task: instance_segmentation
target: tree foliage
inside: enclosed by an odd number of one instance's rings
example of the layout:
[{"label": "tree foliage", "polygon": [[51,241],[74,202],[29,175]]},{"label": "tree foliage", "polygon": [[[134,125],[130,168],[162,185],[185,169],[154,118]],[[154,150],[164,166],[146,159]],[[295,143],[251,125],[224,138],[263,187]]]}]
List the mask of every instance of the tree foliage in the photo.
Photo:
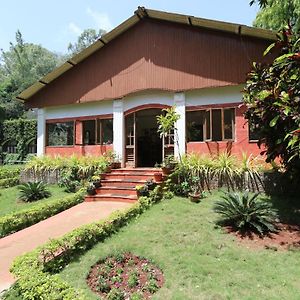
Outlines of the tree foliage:
[{"label": "tree foliage", "polygon": [[285,27],[290,23],[291,25],[296,31],[300,29],[300,0],[269,0],[266,4],[268,5],[263,5],[257,15],[255,20],[253,24],[255,27],[259,27],[267,29],[275,30],[279,30]]},{"label": "tree foliage", "polygon": [[98,31],[97,31],[93,29],[85,29],[78,38],[76,43],[72,44],[72,43],[69,44],[68,49],[68,51],[72,54],[70,55],[74,55],[80,52],[92,44],[104,34],[105,34],[105,31],[101,29]]},{"label": "tree foliage", "polygon": [[280,32],[278,41],[268,47],[265,53],[273,52],[276,58],[271,63],[265,64],[254,63],[251,71],[248,75],[248,79],[244,91],[244,102],[247,107],[245,117],[252,123],[256,124],[259,131],[259,145],[264,145],[266,148],[267,161],[271,161],[279,157],[288,170],[300,170],[300,86],[300,36],[296,34],[290,28]]},{"label": "tree foliage", "polygon": [[24,112],[24,104],[14,98],[21,92],[36,81],[51,71],[62,62],[62,56],[51,52],[39,45],[25,42],[20,31],[17,31],[16,36],[16,43],[10,43],[10,47],[8,51],[1,50],[0,63],[0,105],[5,108],[6,118],[16,118],[22,116]]}]

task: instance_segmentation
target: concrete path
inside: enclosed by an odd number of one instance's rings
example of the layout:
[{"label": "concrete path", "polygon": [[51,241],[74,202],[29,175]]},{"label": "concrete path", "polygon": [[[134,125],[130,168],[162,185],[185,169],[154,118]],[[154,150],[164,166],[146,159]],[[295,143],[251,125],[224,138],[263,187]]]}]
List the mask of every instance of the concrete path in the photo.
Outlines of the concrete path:
[{"label": "concrete path", "polygon": [[108,217],[113,211],[125,209],[130,206],[130,203],[114,202],[108,202],[84,202],[56,215],[27,228],[3,238],[0,241],[0,292],[9,287],[15,280],[9,269],[13,261],[17,256],[30,251],[41,245],[45,244],[48,240],[62,236],[67,233],[80,226],[86,224]]}]

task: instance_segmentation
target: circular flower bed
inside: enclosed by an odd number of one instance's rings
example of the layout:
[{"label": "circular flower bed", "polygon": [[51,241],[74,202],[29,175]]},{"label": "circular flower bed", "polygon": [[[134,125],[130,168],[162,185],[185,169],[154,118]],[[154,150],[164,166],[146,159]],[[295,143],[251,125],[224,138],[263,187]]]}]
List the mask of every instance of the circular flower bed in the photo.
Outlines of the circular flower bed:
[{"label": "circular flower bed", "polygon": [[133,300],[148,299],[163,285],[164,279],[162,271],[148,260],[129,253],[119,254],[120,255],[110,256],[102,260],[101,260],[92,267],[87,279],[87,283],[91,289],[91,290],[105,299],[112,300],[124,300],[129,299]]}]

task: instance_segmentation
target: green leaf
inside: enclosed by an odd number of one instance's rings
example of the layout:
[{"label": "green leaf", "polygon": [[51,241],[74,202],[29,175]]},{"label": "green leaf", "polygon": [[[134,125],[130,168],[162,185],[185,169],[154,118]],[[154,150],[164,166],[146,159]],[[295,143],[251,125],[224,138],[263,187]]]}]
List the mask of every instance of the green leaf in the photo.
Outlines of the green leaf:
[{"label": "green leaf", "polygon": [[265,56],[275,47],[276,43],[272,43],[272,44],[268,46],[266,50],[264,51],[263,55]]},{"label": "green leaf", "polygon": [[276,124],[280,116],[278,115],[272,119],[269,124],[271,126],[269,127],[274,127]]},{"label": "green leaf", "polygon": [[266,90],[262,90],[264,91],[259,92],[257,96],[260,100],[263,100],[272,94],[272,91]]}]

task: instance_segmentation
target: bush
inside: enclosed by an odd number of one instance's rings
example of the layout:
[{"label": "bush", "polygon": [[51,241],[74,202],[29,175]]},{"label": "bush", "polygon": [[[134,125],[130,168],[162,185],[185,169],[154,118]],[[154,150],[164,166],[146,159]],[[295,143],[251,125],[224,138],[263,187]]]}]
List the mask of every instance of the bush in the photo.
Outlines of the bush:
[{"label": "bush", "polygon": [[215,212],[221,215],[221,219],[218,221],[223,224],[232,226],[238,230],[243,233],[248,232],[254,232],[263,235],[267,233],[277,231],[274,224],[276,220],[277,216],[277,212],[273,209],[270,203],[258,199],[259,194],[250,195],[249,193],[227,193],[222,197],[225,200],[216,202],[214,209]]},{"label": "bush", "polygon": [[83,201],[84,196],[86,191],[80,190],[75,194],[70,196],[63,199],[57,199],[50,201],[46,203],[42,203],[35,205],[35,207],[27,209],[1,217],[0,218],[0,237],[3,237],[11,233],[15,232],[32,225],[38,222],[54,215]]},{"label": "bush", "polygon": [[61,270],[68,262],[100,241],[111,235],[134,218],[141,214],[160,199],[158,197],[159,193],[157,188],[152,192],[152,196],[148,198],[141,197],[138,202],[125,211],[117,212],[111,215],[107,220],[85,225],[71,232],[60,238],[52,240],[45,245],[31,252],[17,258],[14,262],[11,270],[18,279],[17,283],[17,287],[22,295],[26,295],[26,299],[45,300],[63,299],[67,300],[76,299],[85,299],[82,295],[56,275],[49,274]]},{"label": "bush", "polygon": [[5,165],[0,167],[0,179],[5,179],[9,178],[18,177],[20,174],[22,168],[19,166],[7,166]]},{"label": "bush", "polygon": [[48,190],[47,190],[46,186],[47,185],[40,181],[38,182],[31,182],[25,183],[17,187],[20,191],[20,194],[19,199],[23,201],[28,202],[36,201],[41,199],[50,197],[52,193]]},{"label": "bush", "polygon": [[6,188],[15,186],[19,184],[19,177],[12,177],[14,178],[0,179],[0,188]]}]

